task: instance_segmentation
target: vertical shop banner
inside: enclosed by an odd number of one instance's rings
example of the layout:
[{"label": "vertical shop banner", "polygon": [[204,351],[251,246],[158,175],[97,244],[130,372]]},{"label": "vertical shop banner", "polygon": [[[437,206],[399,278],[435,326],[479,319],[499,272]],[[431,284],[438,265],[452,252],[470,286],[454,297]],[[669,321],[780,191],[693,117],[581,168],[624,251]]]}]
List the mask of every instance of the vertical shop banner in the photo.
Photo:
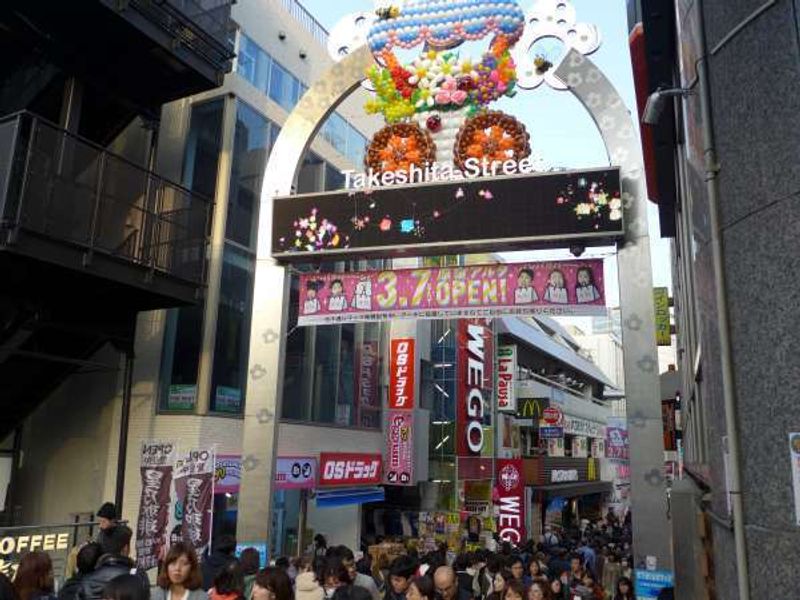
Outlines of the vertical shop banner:
[{"label": "vertical shop banner", "polygon": [[359,416],[358,423],[360,427],[376,427],[380,425],[377,421],[380,409],[379,398],[379,354],[377,341],[363,341],[356,351],[356,404]]},{"label": "vertical shop banner", "polygon": [[676,402],[673,398],[661,401],[662,411],[664,449],[666,451],[677,451],[677,445],[676,410]]},{"label": "vertical shop banner", "polygon": [[554,262],[436,267],[343,273],[305,273],[300,275],[300,288],[304,296],[300,303],[298,326],[367,322],[378,320],[464,318],[476,316],[491,317],[505,315],[606,316],[603,263],[602,258]]},{"label": "vertical shop banner", "polygon": [[173,471],[176,455],[176,446],[174,442],[148,441],[142,443],[140,465],[141,487],[140,507],[137,522],[136,554],[138,567],[146,570],[157,566],[161,554],[167,543],[167,529],[171,500],[170,494],[172,485]]},{"label": "vertical shop banner", "polygon": [[177,504],[176,513],[180,518],[182,539],[194,547],[198,555],[202,555],[210,543],[213,513],[213,504],[215,465],[215,451],[211,449],[192,449],[176,463],[175,487]]},{"label": "vertical shop banner", "polygon": [[523,459],[497,459],[497,471],[495,488],[499,499],[498,533],[501,540],[510,542],[514,544],[519,544],[525,540],[525,488],[523,476]]},{"label": "vertical shop banner", "polygon": [[415,377],[414,373],[415,363],[415,340],[410,338],[392,339],[390,345],[390,384],[388,405],[390,409],[404,409],[409,410],[414,408],[414,389]]},{"label": "vertical shop banner", "polygon": [[517,357],[517,345],[502,345],[497,347],[497,389],[496,393],[498,410],[502,412],[517,412],[516,387]]},{"label": "vertical shop banner", "polygon": [[214,480],[214,494],[221,494],[226,493],[233,494],[238,493],[240,485],[242,468],[242,462],[241,455],[216,455],[215,459]]},{"label": "vertical shop banner", "polygon": [[628,460],[629,456],[629,445],[626,419],[619,417],[609,417],[607,420],[606,435],[605,454],[607,458]]},{"label": "vertical shop banner", "polygon": [[387,437],[387,454],[385,464],[385,483],[392,485],[413,485],[413,464],[414,460],[413,451],[413,411],[406,411],[390,410],[388,414]]},{"label": "vertical shop banner", "polygon": [[668,288],[664,287],[657,287],[653,289],[655,310],[656,337],[658,346],[671,346],[671,333],[669,303],[669,295]]},{"label": "vertical shop banner", "polygon": [[493,374],[492,369],[494,364],[493,335],[489,320],[481,319],[464,319],[458,321],[457,346],[457,406],[456,415],[457,455],[462,456],[481,456],[485,443],[483,426],[486,415],[486,409],[492,405]]}]

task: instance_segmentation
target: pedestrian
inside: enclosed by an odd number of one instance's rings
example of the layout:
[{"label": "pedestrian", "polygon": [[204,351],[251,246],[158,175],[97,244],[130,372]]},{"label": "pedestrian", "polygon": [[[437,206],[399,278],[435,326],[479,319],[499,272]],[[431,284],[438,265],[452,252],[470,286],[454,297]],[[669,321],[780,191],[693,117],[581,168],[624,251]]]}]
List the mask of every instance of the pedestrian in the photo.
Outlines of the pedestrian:
[{"label": "pedestrian", "polygon": [[585,570],[583,566],[582,559],[580,555],[575,554],[570,557],[569,586],[574,587],[581,585]]},{"label": "pedestrian", "polygon": [[371,600],[381,600],[380,593],[374,579],[369,576],[359,572],[356,566],[355,556],[352,550],[348,547],[343,545],[335,546],[335,553],[342,562],[348,571],[353,585],[364,589],[370,594]]},{"label": "pedestrian", "polygon": [[407,593],[407,600],[437,600],[438,597],[436,591],[432,577],[427,576],[416,577],[412,580]]},{"label": "pedestrian", "polygon": [[12,582],[4,573],[0,572],[0,600],[19,600],[16,591]]},{"label": "pedestrian", "polygon": [[568,586],[566,586],[561,578],[555,578],[550,582],[551,600],[569,600],[569,591]]},{"label": "pedestrian", "polygon": [[560,544],[560,540],[558,536],[553,530],[552,526],[548,524],[545,526],[544,533],[541,537],[541,541],[545,548],[549,548],[557,546]]},{"label": "pedestrian", "polygon": [[[244,594],[245,600],[250,600],[255,580],[260,567],[260,553],[256,548],[248,547],[241,552],[239,559],[242,569],[244,580]],[[278,560],[275,565],[278,566]]]},{"label": "pedestrian", "polygon": [[602,588],[597,583],[593,575],[590,571],[586,570],[582,578],[581,583],[576,589],[580,589],[582,592],[584,597],[590,600],[604,600],[605,594]]},{"label": "pedestrian", "polygon": [[526,600],[526,591],[524,585],[520,579],[515,578],[507,582],[507,583],[503,593],[502,600]]},{"label": "pedestrian", "polygon": [[96,517],[98,523],[99,531],[95,537],[95,540],[102,545],[104,537],[108,534],[108,532],[119,524],[116,506],[110,502],[106,502],[97,510]]},{"label": "pedestrian", "polygon": [[295,581],[295,590],[296,600],[323,600],[325,597],[325,593],[318,580],[317,573],[313,568],[313,563],[311,557],[304,557],[299,561],[298,568],[298,574]]},{"label": "pedestrian", "polygon": [[434,573],[434,582],[435,590],[443,600],[472,600],[472,595],[471,590],[459,586],[456,573],[452,567],[446,566],[439,566]]},{"label": "pedestrian", "polygon": [[203,600],[207,599],[207,593],[202,588],[202,575],[197,555],[193,547],[183,542],[177,542],[170,547],[163,562],[152,597],[153,600]]},{"label": "pedestrian", "polygon": [[327,550],[327,540],[320,532],[314,536],[313,540],[314,544],[313,548],[313,552],[315,556],[326,556]]},{"label": "pedestrian", "polygon": [[635,596],[634,595],[632,581],[626,577],[621,577],[617,583],[615,593],[612,600],[634,600]]},{"label": "pedestrian", "polygon": [[54,591],[54,580],[52,563],[48,553],[41,551],[33,551],[22,555],[13,583],[19,600],[57,600]]},{"label": "pedestrian", "polygon": [[102,547],[96,542],[90,542],[85,544],[78,550],[76,558],[76,570],[73,576],[66,581],[58,594],[58,600],[75,600],[81,587],[81,583],[84,577],[93,572],[98,561],[102,553]]},{"label": "pedestrian", "polygon": [[548,578],[543,569],[541,564],[538,559],[534,556],[531,560],[528,566],[528,573],[523,580],[526,586],[530,586],[534,583],[547,583]]},{"label": "pedestrian", "polygon": [[132,532],[130,528],[123,524],[119,524],[106,530],[101,547],[103,553],[98,560],[93,571],[82,578],[80,590],[76,593],[77,600],[101,600],[106,586],[111,580],[121,575],[127,575],[136,573],[142,586],[146,588],[149,596],[149,579],[143,571],[137,570],[135,564],[129,557]]},{"label": "pedestrian", "polygon": [[384,597],[385,600],[405,600],[405,595],[418,566],[414,560],[407,556],[398,556],[392,563],[389,570],[389,586]]},{"label": "pedestrian", "polygon": [[551,600],[552,597],[549,585],[545,582],[535,581],[529,586],[528,591],[527,600]]},{"label": "pedestrian", "polygon": [[373,577],[380,592],[384,594],[387,592],[389,585],[389,560],[388,556],[385,552],[381,552],[373,562],[372,571]]},{"label": "pedestrian", "polygon": [[277,567],[269,567],[260,571],[256,574],[254,583],[252,589],[252,595],[245,600],[294,600],[291,581],[285,571]]},{"label": "pedestrian", "polygon": [[611,596],[616,593],[617,583],[621,576],[621,567],[616,553],[613,550],[608,553],[601,577],[601,584],[604,590]]},{"label": "pedestrian", "polygon": [[150,595],[149,587],[144,586],[139,576],[131,574],[123,574],[114,578],[106,584],[102,593],[102,600],[150,600]]},{"label": "pedestrian", "polygon": [[212,588],[209,590],[208,597],[212,600],[244,600],[244,578],[239,560],[233,559],[218,573],[214,579]]},{"label": "pedestrian", "polygon": [[229,564],[235,560],[236,541],[235,537],[229,534],[221,534],[215,541],[213,545],[213,551],[204,558],[201,565],[201,569],[203,581],[203,589],[207,591],[214,585],[213,583],[218,574],[224,570]]},{"label": "pedestrian", "polygon": [[525,571],[523,560],[517,555],[510,557],[508,563],[508,567],[514,579],[522,583]]},{"label": "pedestrian", "polygon": [[493,583],[493,591],[487,598],[487,600],[502,600],[505,589],[508,583],[514,579],[510,571],[506,570],[502,570],[495,575]]}]

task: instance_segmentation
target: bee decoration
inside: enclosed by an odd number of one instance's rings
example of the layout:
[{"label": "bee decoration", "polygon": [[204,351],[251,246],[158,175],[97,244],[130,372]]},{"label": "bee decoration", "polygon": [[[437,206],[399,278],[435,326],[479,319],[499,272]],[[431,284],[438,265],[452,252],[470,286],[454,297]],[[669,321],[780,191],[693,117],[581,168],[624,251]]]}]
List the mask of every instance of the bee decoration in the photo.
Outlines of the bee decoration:
[{"label": "bee decoration", "polygon": [[542,75],[546,73],[550,69],[553,67],[553,64],[542,55],[537,55],[534,60],[534,64],[538,75]]},{"label": "bee decoration", "polygon": [[395,6],[388,6],[376,10],[376,14],[380,20],[384,20],[396,18],[400,15],[400,11],[399,7]]}]

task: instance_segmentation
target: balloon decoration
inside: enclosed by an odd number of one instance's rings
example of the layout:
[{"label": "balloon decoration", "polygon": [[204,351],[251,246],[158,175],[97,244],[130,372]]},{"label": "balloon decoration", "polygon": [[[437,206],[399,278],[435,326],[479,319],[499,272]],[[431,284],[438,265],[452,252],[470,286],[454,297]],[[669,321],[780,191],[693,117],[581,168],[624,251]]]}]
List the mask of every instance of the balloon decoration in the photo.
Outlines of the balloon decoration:
[{"label": "balloon decoration", "polygon": [[460,169],[464,169],[466,160],[470,158],[481,160],[485,158],[490,163],[494,161],[502,162],[511,159],[518,161],[526,157],[530,154],[529,136],[523,124],[513,117],[499,111],[487,111],[467,120],[461,129],[456,139],[454,154],[455,163]]},{"label": "balloon decoration", "polygon": [[435,160],[435,145],[429,133],[421,128],[415,123],[396,123],[383,128],[375,134],[365,157],[365,164],[375,172],[396,171],[409,171],[412,164],[423,169]]}]

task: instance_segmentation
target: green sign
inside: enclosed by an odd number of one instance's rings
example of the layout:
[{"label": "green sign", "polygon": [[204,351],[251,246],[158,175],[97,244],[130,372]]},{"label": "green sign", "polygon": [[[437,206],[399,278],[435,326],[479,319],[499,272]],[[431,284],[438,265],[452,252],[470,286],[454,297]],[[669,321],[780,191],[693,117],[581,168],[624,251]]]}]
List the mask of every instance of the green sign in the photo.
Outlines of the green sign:
[{"label": "green sign", "polygon": [[194,384],[180,384],[178,385],[170,385],[168,395],[167,410],[193,411],[196,404],[197,386]]},{"label": "green sign", "polygon": [[671,346],[671,335],[668,288],[664,287],[658,287],[653,290],[654,295],[655,313],[656,337],[658,346]]},{"label": "green sign", "polygon": [[242,408],[242,397],[240,389],[226,386],[217,386],[216,390],[214,410],[218,412],[233,413],[240,413]]}]

